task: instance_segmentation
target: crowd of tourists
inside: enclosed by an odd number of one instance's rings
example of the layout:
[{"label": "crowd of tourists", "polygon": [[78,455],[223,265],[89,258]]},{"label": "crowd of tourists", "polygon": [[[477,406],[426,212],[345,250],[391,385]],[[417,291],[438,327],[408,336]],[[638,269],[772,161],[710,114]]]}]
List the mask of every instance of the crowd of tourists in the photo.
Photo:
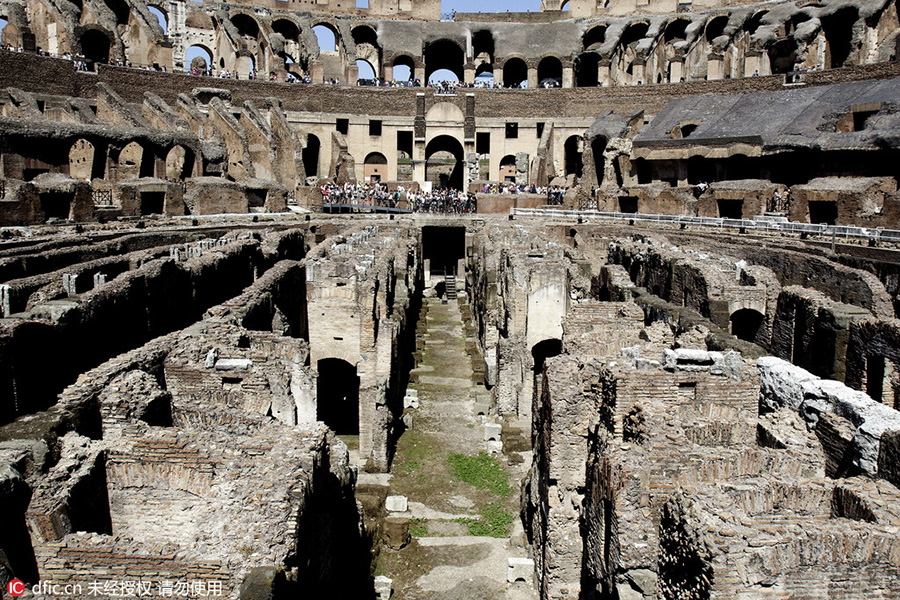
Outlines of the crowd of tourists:
[{"label": "crowd of tourists", "polygon": [[428,192],[407,190],[402,184],[392,191],[384,184],[367,182],[354,184],[348,183],[341,185],[327,183],[320,186],[324,204],[351,205],[406,209],[416,212],[466,214],[476,212],[476,201],[474,195],[447,188],[436,189]]},{"label": "crowd of tourists", "polygon": [[469,214],[477,212],[477,201],[474,194],[447,188],[441,188],[430,192],[416,192],[412,199],[411,206],[413,212],[455,214]]},{"label": "crowd of tourists", "polygon": [[523,194],[523,193],[547,195],[547,204],[554,205],[561,205],[563,201],[567,188],[562,186],[537,186],[534,181],[529,184],[519,184],[511,182],[500,183],[484,184],[481,190],[481,194]]}]

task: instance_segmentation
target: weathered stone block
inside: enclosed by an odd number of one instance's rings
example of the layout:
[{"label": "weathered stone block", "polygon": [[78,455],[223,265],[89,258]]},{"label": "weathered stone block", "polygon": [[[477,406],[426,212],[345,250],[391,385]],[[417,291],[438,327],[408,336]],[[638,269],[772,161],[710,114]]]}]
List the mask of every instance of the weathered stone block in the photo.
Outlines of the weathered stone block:
[{"label": "weathered stone block", "polygon": [[514,584],[517,580],[527,582],[531,581],[534,574],[534,563],[533,559],[514,557],[508,557],[507,581]]},{"label": "weathered stone block", "polygon": [[387,496],[385,503],[385,507],[388,512],[406,512],[408,509],[408,500],[406,496],[397,495]]}]

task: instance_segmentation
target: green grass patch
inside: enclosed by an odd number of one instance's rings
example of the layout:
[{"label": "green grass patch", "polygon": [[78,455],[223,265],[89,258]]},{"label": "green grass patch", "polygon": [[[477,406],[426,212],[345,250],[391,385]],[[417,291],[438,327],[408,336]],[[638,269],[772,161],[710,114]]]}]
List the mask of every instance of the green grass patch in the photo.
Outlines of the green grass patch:
[{"label": "green grass patch", "polygon": [[474,429],[474,424],[470,423],[465,426],[470,429]]},{"label": "green grass patch", "polygon": [[426,523],[426,519],[422,518],[412,518],[410,521],[410,527],[409,531],[411,536],[416,537],[428,537],[428,528]]},{"label": "green grass patch", "polygon": [[507,473],[495,458],[482,451],[476,456],[460,454],[453,454],[449,456],[448,461],[453,471],[454,477],[461,481],[468,483],[480,489],[484,489],[502,497],[507,497],[510,493]]},{"label": "green grass patch", "polygon": [[411,474],[415,471],[419,469],[421,465],[418,460],[411,460],[405,465],[405,469],[407,474]]},{"label": "green grass patch", "polygon": [[492,503],[483,508],[480,512],[482,519],[477,519],[465,518],[456,520],[456,522],[466,525],[469,535],[474,536],[485,536],[499,538],[503,538],[508,536],[510,531],[510,526],[516,517],[510,511],[502,507],[500,504]]}]

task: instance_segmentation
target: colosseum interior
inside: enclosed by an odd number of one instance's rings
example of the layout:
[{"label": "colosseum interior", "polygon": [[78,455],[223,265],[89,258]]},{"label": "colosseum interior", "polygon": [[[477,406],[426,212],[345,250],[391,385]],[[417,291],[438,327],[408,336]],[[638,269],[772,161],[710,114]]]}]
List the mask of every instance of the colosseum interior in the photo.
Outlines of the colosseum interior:
[{"label": "colosseum interior", "polygon": [[[408,600],[900,600],[900,3],[896,0],[546,0],[533,12],[446,13],[438,0],[231,0],[0,0],[0,581],[2,598],[169,598]],[[429,203],[444,187],[457,190],[468,206]],[[447,76],[457,85],[426,85]]]}]

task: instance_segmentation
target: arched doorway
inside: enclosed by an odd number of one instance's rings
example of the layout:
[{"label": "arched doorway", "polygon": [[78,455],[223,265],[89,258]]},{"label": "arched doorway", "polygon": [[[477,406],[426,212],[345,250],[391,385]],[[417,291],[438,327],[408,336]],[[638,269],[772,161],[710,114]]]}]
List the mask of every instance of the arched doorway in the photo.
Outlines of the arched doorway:
[{"label": "arched doorway", "polygon": [[317,40],[321,52],[336,52],[338,48],[338,35],[331,25],[327,24],[317,24],[312,28]]},{"label": "arched doorway", "polygon": [[445,70],[452,72],[458,81],[463,81],[463,67],[465,60],[465,55],[462,48],[455,42],[444,39],[427,44],[424,52],[425,68],[425,77],[426,81],[431,81],[433,75],[436,71]]},{"label": "arched doorway", "polygon": [[501,159],[500,165],[499,180],[507,182],[516,182],[516,159],[514,155],[507,155]]},{"label": "arched doorway", "polygon": [[525,61],[519,58],[510,58],[504,63],[503,72],[503,86],[507,88],[522,88],[527,87],[527,81],[528,77],[527,68]]},{"label": "arched doorway", "polygon": [[604,154],[607,144],[607,138],[599,136],[592,140],[591,144],[591,148],[595,172],[598,186],[602,185],[605,173],[605,161]]},{"label": "arched doorway", "polygon": [[562,87],[562,79],[563,71],[562,64],[559,58],[552,56],[548,56],[541,60],[538,66],[538,83],[539,87]]},{"label": "arched doorway", "polygon": [[407,82],[413,78],[414,70],[414,63],[411,57],[404,55],[395,58],[393,64],[393,71],[392,80],[394,81]]},{"label": "arched doorway", "polygon": [[69,176],[74,179],[83,180],[90,180],[92,176],[95,152],[95,146],[90,142],[83,139],[78,139],[71,147],[69,153]]},{"label": "arched doorway", "polygon": [[175,145],[168,153],[166,159],[166,178],[173,180],[183,180],[189,178],[193,170],[194,162],[194,155],[192,151],[180,145]]},{"label": "arched doorway", "polygon": [[464,164],[464,152],[462,144],[454,137],[447,135],[441,135],[430,141],[426,147],[426,181],[431,181],[434,188],[450,188],[462,191],[464,182],[463,172]]},{"label": "arched doorway", "polygon": [[741,309],[734,312],[730,318],[732,335],[746,341],[755,342],[765,319],[764,315],[753,309]]},{"label": "arched doorway", "polygon": [[152,160],[144,160],[145,149],[137,142],[131,142],[123,148],[119,154],[117,168],[118,180],[134,179],[139,177],[152,175],[152,172],[145,176],[145,162],[150,163],[152,168]]},{"label": "arched doorway", "polygon": [[105,64],[109,62],[110,40],[106,34],[98,30],[92,29],[83,33],[80,39],[81,54],[89,61],[93,63],[103,63]]},{"label": "arched doorway", "polygon": [[387,179],[387,159],[382,153],[374,152],[367,155],[364,162],[364,177],[365,181],[374,182],[379,182]]},{"label": "arched doorway", "polygon": [[583,140],[581,136],[573,135],[567,139],[564,146],[565,154],[565,165],[566,175],[575,175],[576,178],[581,178],[583,169],[582,150],[583,152]]},{"label": "arched doorway", "polygon": [[322,421],[338,435],[359,435],[359,378],[355,366],[342,359],[328,358],[317,361],[317,420]]},{"label": "arched doorway", "polygon": [[319,166],[320,144],[318,137],[313,134],[308,134],[306,143],[302,151],[302,159],[306,176],[311,177],[318,176],[319,172]]},{"label": "arched doorway", "polygon": [[593,52],[585,52],[576,57],[575,65],[576,77],[576,85],[579,87],[597,87],[599,83],[598,71],[599,73],[599,55]]}]

